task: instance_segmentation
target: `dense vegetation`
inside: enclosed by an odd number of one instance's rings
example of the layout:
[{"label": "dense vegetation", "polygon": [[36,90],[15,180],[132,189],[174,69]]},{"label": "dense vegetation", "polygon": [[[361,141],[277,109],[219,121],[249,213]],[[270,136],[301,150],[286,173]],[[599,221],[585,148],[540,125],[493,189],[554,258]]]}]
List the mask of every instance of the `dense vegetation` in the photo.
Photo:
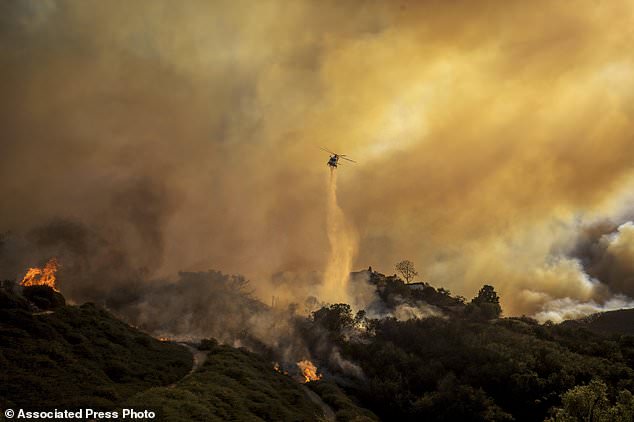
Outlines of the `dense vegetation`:
[{"label": "dense vegetation", "polygon": [[546,328],[531,322],[519,320],[502,320],[497,323],[488,323],[429,318],[422,320],[397,321],[390,318],[376,323],[372,341],[367,344],[351,342],[340,345],[345,354],[360,365],[369,381],[361,384],[356,393],[367,406],[382,416],[392,415],[402,419],[467,420],[511,420],[510,415],[517,420],[542,420],[551,406],[560,404],[560,394],[577,385],[586,383],[596,376],[605,380],[617,391],[624,389],[634,390],[634,373],[631,360],[632,346],[626,339],[618,341],[592,337],[587,333],[570,331],[558,332],[557,328]]},{"label": "dense vegetation", "polygon": [[634,421],[634,396],[627,390],[621,390],[616,398],[616,402],[611,402],[608,397],[608,389],[606,383],[598,379],[594,379],[586,385],[574,387],[565,393],[562,397],[562,406],[558,408],[554,409],[553,415],[547,422],[567,422],[580,420],[585,421],[601,422],[630,421]]},{"label": "dense vegetation", "polygon": [[[248,351],[218,344],[212,339],[203,340],[198,347],[209,355],[202,367],[188,377],[192,364],[191,352],[180,345],[159,341],[116,319],[107,312],[90,303],[78,307],[65,305],[63,297],[48,287],[35,286],[28,289],[0,289],[0,409],[22,407],[33,411],[47,408],[72,409],[89,407],[111,411],[123,406],[158,411],[160,420],[173,421],[276,420],[293,421],[315,421],[323,418],[324,410],[312,401],[306,388],[290,377],[275,371],[270,360]],[[354,406],[337,387],[333,386],[338,395],[342,414],[354,417],[363,411]]]},{"label": "dense vegetation", "polygon": [[305,329],[309,338],[311,333],[327,331],[329,340],[340,350],[343,357],[359,365],[365,376],[355,381],[347,379],[344,388],[347,393],[385,420],[505,420],[534,421],[557,416],[559,420],[578,420],[574,417],[565,419],[567,398],[594,379],[605,386],[603,401],[606,412],[624,417],[634,410],[634,403],[628,399],[634,389],[634,337],[616,335],[609,337],[594,333],[580,326],[540,324],[529,318],[500,318],[499,299],[491,286],[485,286],[470,303],[428,286],[407,292],[408,286],[391,278],[376,282],[387,304],[393,296],[385,291],[398,292],[399,299],[392,306],[404,301],[421,300],[424,294],[427,303],[449,311],[444,316],[402,321],[391,318],[359,320],[360,315],[353,315],[348,305],[338,304],[323,308],[313,313],[313,323]]},{"label": "dense vegetation", "polygon": [[321,398],[334,412],[337,421],[344,422],[370,422],[379,420],[375,414],[367,409],[361,408],[340,388],[334,382],[325,380],[321,380],[306,384],[309,388],[317,393]]},{"label": "dense vegetation", "polygon": [[170,384],[183,377],[191,369],[192,361],[190,352],[182,346],[161,342],[131,327],[91,304],[79,306],[64,306],[59,294],[44,286],[34,286],[27,296],[36,297],[39,304],[53,305],[53,309],[48,311],[37,309],[23,296],[0,288],[0,398],[0,408],[23,406],[29,408],[35,405],[41,408],[51,407],[66,408],[91,407],[111,410],[131,395],[153,386]]}]

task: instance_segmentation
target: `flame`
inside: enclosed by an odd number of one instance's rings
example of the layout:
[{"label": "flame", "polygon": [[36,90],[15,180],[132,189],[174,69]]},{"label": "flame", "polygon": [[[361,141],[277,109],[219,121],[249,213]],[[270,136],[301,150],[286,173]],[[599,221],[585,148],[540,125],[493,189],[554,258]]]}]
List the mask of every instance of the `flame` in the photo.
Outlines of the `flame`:
[{"label": "flame", "polygon": [[159,337],[159,341],[164,342],[171,342],[172,340],[171,338],[167,337]]},{"label": "flame", "polygon": [[51,258],[45,265],[43,268],[34,267],[29,269],[19,285],[25,286],[42,285],[50,286],[54,291],[59,291],[56,287],[56,278],[55,274],[59,267],[58,263],[56,258]]},{"label": "flame", "polygon": [[296,363],[301,372],[304,378],[304,382],[307,383],[311,381],[316,381],[321,379],[323,375],[318,373],[317,367],[309,360],[303,360]]}]

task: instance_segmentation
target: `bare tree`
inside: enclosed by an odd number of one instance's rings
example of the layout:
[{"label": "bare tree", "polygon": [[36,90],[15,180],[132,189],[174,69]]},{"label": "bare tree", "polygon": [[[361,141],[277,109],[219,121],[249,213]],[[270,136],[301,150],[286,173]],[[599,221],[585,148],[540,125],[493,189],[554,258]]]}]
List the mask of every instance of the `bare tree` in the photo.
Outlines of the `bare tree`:
[{"label": "bare tree", "polygon": [[408,284],[414,277],[418,275],[418,273],[415,269],[413,262],[408,260],[404,260],[398,263],[397,263],[395,267],[398,273],[400,273]]}]

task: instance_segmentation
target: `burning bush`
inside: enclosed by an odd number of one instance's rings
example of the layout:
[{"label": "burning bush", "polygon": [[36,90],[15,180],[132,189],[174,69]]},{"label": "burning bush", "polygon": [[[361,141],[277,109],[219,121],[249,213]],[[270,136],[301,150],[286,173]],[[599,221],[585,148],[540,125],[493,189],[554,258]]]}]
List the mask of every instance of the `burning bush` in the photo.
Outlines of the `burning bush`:
[{"label": "burning bush", "polygon": [[51,258],[42,268],[36,267],[29,268],[22,281],[20,284],[23,286],[32,286],[41,285],[48,286],[54,290],[59,291],[56,286],[56,273],[59,267],[58,263],[56,258]]},{"label": "burning bush", "polygon": [[304,382],[307,383],[311,381],[316,381],[322,379],[322,374],[318,373],[317,367],[309,360],[303,360],[298,362],[297,361],[297,365],[301,372],[301,373],[304,378]]}]

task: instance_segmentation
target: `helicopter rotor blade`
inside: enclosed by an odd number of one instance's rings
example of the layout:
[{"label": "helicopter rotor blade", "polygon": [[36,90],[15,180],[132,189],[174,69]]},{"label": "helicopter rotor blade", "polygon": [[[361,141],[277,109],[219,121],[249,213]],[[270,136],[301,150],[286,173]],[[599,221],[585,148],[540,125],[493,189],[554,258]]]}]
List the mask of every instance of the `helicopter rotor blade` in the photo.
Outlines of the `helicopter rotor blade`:
[{"label": "helicopter rotor blade", "polygon": [[339,155],[329,150],[322,147],[320,147],[320,149],[334,155]]},{"label": "helicopter rotor blade", "polygon": [[357,162],[351,159],[344,156],[340,156],[340,158],[344,158],[343,159],[354,163],[358,163]]}]

